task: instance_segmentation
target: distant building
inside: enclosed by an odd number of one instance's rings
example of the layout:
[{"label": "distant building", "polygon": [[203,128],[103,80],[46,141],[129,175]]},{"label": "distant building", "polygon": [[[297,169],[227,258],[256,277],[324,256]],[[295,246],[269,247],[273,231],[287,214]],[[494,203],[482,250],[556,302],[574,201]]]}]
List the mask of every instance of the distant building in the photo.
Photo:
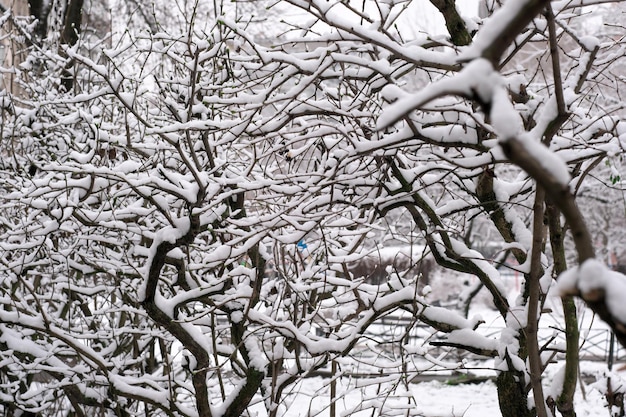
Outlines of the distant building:
[{"label": "distant building", "polygon": [[0,66],[2,69],[0,72],[0,90],[6,90],[15,95],[19,90],[18,86],[14,82],[14,73],[11,69],[20,63],[25,57],[25,50],[26,44],[15,27],[14,22],[16,18],[29,15],[29,4],[27,0],[0,0],[0,11],[2,15],[10,13],[12,18],[4,21],[0,28]]},{"label": "distant building", "polygon": [[27,0],[0,0],[0,6],[5,10],[12,10],[15,15],[23,16],[28,15],[29,9],[29,4]]}]

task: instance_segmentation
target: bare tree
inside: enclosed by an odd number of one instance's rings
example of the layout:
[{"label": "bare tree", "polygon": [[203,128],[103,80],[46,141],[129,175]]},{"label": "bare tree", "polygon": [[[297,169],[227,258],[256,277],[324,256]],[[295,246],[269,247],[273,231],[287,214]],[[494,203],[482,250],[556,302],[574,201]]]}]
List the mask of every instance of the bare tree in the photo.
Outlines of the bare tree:
[{"label": "bare tree", "polygon": [[[374,394],[394,401],[364,401],[359,407],[384,415],[402,404],[411,416],[415,400],[396,389],[422,371],[416,360],[438,362],[425,347],[408,346],[407,337],[421,322],[444,335],[432,345],[458,348],[495,360],[500,405],[503,416],[544,416],[551,412],[573,417],[579,341],[575,302],[564,297],[565,377],[557,399],[544,395],[541,378],[556,349],[553,342],[540,346],[537,333],[548,291],[562,273],[564,293],[582,296],[624,338],[623,321],[605,297],[609,280],[622,280],[593,260],[593,242],[576,201],[591,177],[608,175],[610,185],[620,192],[622,181],[608,173],[603,162],[621,152],[621,97],[606,97],[606,83],[622,81],[611,69],[619,63],[620,41],[587,37],[571,10],[585,2],[509,1],[474,27],[458,13],[453,1],[431,1],[444,18],[451,37],[404,39],[396,25],[399,15],[410,10],[400,3],[363,3],[291,0],[276,6],[308,16],[291,23],[298,36],[252,36],[251,21],[225,6],[212,14],[198,2],[181,2],[179,27],[168,27],[141,9],[151,31],[115,33],[112,46],[90,45],[79,32],[81,2],[68,2],[59,44],[33,47],[29,60],[47,59],[45,69],[23,69],[23,84],[32,99],[3,95],[0,256],[4,271],[0,287],[0,401],[13,415],[45,409],[60,413],[116,415],[241,416],[262,408],[269,417],[287,413],[289,392],[302,379],[321,370],[331,371],[329,412],[334,415],[340,368],[359,361],[380,376],[382,358],[401,376]],[[422,293],[418,267],[426,256],[451,272],[473,275],[481,283],[459,297],[467,312],[474,293],[484,287],[507,326],[496,339],[480,335],[481,320],[452,309],[430,305]],[[380,253],[393,242],[412,248],[405,262],[390,262],[384,281],[373,283],[354,273],[354,263]],[[391,312],[408,319],[404,332],[366,344],[368,329]],[[498,268],[515,268],[526,280],[515,303],[510,302]],[[485,235],[495,236],[496,258],[491,260],[474,248]],[[584,266],[573,270],[569,235]],[[598,270],[605,280],[588,282]]]}]

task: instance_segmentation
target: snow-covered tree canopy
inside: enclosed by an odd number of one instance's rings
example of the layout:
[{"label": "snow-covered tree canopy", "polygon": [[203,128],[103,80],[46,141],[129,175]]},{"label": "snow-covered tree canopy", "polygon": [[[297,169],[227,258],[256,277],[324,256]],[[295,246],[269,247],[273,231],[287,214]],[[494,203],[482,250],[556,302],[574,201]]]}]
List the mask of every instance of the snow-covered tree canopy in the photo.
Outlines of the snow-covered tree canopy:
[{"label": "snow-covered tree canopy", "polygon": [[[37,25],[8,11],[2,17],[3,39],[28,49],[22,62],[1,71],[14,74],[12,88],[0,91],[1,113],[0,310],[0,402],[11,416],[28,413],[92,415],[242,416],[252,407],[274,417],[287,413],[300,380],[321,369],[356,363],[382,373],[381,357],[396,381],[408,381],[429,361],[438,363],[425,346],[408,346],[405,337],[417,322],[447,335],[436,344],[460,348],[495,360],[503,416],[545,415],[551,403],[569,417],[576,383],[578,335],[573,295],[581,295],[615,330],[621,342],[626,342],[626,314],[616,299],[626,278],[606,268],[594,252],[595,234],[615,236],[617,231],[588,229],[583,215],[605,199],[615,206],[623,194],[620,164],[624,139],[622,89],[623,28],[613,26],[609,37],[585,27],[586,1],[511,0],[485,3],[486,18],[461,17],[453,0],[430,0],[447,24],[448,36],[430,34],[409,25],[416,6],[404,0],[368,1],[290,0],[276,3],[269,12],[254,4],[208,6],[202,2],[178,2],[176,11],[129,2],[124,10],[128,29],[96,37],[85,24],[75,44],[61,41],[53,23],[44,39],[24,37]],[[558,398],[544,397],[540,381],[551,346],[538,346],[537,327],[549,289],[561,272],[567,364]],[[476,276],[476,283],[453,295],[460,303],[453,308],[434,307],[423,293],[420,270],[427,257],[446,270]],[[508,326],[496,339],[475,332],[483,321],[463,313],[483,288]],[[404,333],[389,340],[368,340],[368,327],[393,312],[411,319]],[[362,259],[379,259],[391,250],[407,262],[391,262],[381,283],[353,272]],[[509,267],[525,276],[519,297],[510,297],[500,274]],[[390,416],[397,404],[392,401],[364,401],[360,407]],[[398,382],[377,395],[393,398]],[[274,28],[256,17],[271,12]],[[407,413],[407,398],[397,395]]]}]

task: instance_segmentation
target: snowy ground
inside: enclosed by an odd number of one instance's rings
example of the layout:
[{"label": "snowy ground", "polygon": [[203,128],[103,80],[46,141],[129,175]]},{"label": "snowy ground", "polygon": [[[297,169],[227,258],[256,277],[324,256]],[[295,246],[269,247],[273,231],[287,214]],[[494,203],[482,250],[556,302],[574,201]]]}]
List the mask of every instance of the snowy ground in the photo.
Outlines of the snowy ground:
[{"label": "snowy ground", "polygon": [[[419,415],[429,417],[501,417],[495,384],[491,381],[474,384],[465,384],[451,385],[443,381],[430,381],[408,385],[408,393],[402,388],[397,388],[395,393],[401,398],[396,398],[383,395],[377,398],[374,392],[367,393],[357,390],[345,393],[345,398],[337,402],[336,416],[408,415]],[[290,417],[319,416],[330,416],[328,379],[310,378],[300,388],[300,393],[290,398],[289,409],[286,415]],[[579,416],[594,417],[605,417],[609,415],[603,394],[591,379],[602,377],[606,368],[604,364],[584,362],[581,366],[581,371],[586,377],[587,382],[576,391],[576,411]],[[372,409],[358,411],[361,406],[374,405],[377,401],[378,405],[388,402],[388,414],[372,414]],[[543,382],[549,391],[551,379],[549,374]],[[264,412],[259,412],[259,417],[263,416]],[[373,392],[376,387],[371,387]]]},{"label": "snowy ground", "polygon": [[[445,417],[501,417],[494,378],[496,374],[492,367],[493,361],[467,362],[470,373],[474,376],[491,378],[471,383],[461,382],[465,377],[449,371],[427,372],[423,381],[407,383],[403,381],[398,381],[397,375],[377,378],[351,378],[348,373],[338,379],[336,388],[337,398],[335,416],[348,417],[396,416]],[[613,388],[626,387],[626,371],[617,371],[622,363],[617,363],[613,373],[608,372],[607,363],[595,361],[582,361],[580,365],[580,379],[575,398],[576,415],[588,417],[607,417],[609,414],[604,396],[606,389],[606,376],[610,375]],[[293,387],[290,393],[287,393],[279,414],[289,417],[331,417],[330,402],[331,396],[330,379],[323,377],[310,377]],[[543,379],[544,391],[546,396],[551,394],[553,377],[563,365],[563,361],[548,365]],[[257,417],[267,417],[263,404],[258,403],[253,409],[253,414]],[[428,380],[429,376],[436,379]]]},{"label": "snowy ground", "polygon": [[[440,373],[426,372],[427,375],[434,375],[438,379],[399,384],[396,375],[388,378],[381,377],[378,381],[365,378],[353,379],[346,375],[338,379],[335,415],[344,417],[375,416],[473,417],[500,417],[496,387],[492,380],[475,383],[450,384],[446,379],[458,380],[451,371],[440,370]],[[292,393],[287,395],[280,414],[290,417],[330,416],[330,386],[328,378],[316,377],[307,379],[293,388]],[[607,363],[601,360],[581,362],[580,371],[583,378],[577,390],[575,404],[577,415],[589,417],[609,416],[604,395],[606,389],[603,383],[608,373]],[[581,311],[581,334],[588,336],[606,330],[606,326],[585,311]],[[482,377],[495,377],[492,360],[477,362],[470,362],[466,364],[471,374]],[[484,328],[485,334],[496,333],[503,324],[494,312],[486,310],[474,313],[481,315],[485,321]],[[546,368],[543,382],[546,395],[550,395],[552,388],[552,378],[564,363],[557,361]],[[551,333],[561,326],[558,311],[553,316],[547,315],[540,321],[543,332]],[[625,385],[626,372],[612,374],[612,387]],[[254,407],[258,417],[265,417],[266,413],[261,403]],[[617,360],[615,369],[624,363]],[[601,354],[602,350],[598,342],[598,348]],[[620,356],[625,356],[621,349]]]}]

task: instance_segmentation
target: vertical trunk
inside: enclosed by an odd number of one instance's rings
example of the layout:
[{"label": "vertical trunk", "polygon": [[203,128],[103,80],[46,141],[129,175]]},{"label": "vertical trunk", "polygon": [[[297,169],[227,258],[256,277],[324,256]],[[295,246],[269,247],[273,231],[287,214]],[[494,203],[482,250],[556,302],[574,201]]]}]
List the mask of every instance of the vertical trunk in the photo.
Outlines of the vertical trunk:
[{"label": "vertical trunk", "polygon": [[557,408],[563,417],[576,417],[573,401],[578,377],[579,355],[579,335],[576,305],[573,297],[567,296],[562,299],[566,329],[566,362],[565,375],[561,394],[556,401]]},{"label": "vertical trunk", "polygon": [[535,417],[534,409],[528,408],[528,397],[523,385],[519,380],[524,375],[516,375],[511,371],[500,373],[496,381],[498,392],[499,407],[503,417]]},{"label": "vertical trunk", "polygon": [[[556,400],[556,406],[563,417],[576,417],[573,403],[574,395],[577,382],[579,359],[579,334],[576,305],[572,296],[562,297],[562,302],[565,322],[566,340],[566,351],[565,374],[561,394]],[[567,269],[563,239],[563,233],[560,221],[560,211],[552,202],[548,201],[547,205],[548,225],[550,233],[550,240],[554,262],[554,271],[557,276]]]},{"label": "vertical trunk", "polygon": [[[15,27],[11,21],[3,22],[0,33],[3,37],[0,41],[1,55],[0,65],[6,68],[14,68],[24,61],[27,54],[26,43],[22,32]],[[10,71],[5,73],[0,74],[0,90],[5,89],[13,95],[22,96],[23,90],[16,81],[15,71]],[[26,0],[5,0],[0,2],[2,8],[1,12],[5,11],[10,8],[10,13],[14,16],[28,16],[28,4]]]},{"label": "vertical trunk", "polygon": [[76,44],[79,35],[82,18],[82,12],[84,0],[69,0],[66,8],[61,39],[62,43],[72,46]]},{"label": "vertical trunk", "polygon": [[542,362],[538,339],[538,327],[540,308],[542,301],[541,286],[540,281],[544,273],[541,263],[541,257],[544,244],[544,207],[545,193],[542,187],[537,185],[536,190],[535,201],[533,207],[533,224],[532,230],[533,236],[531,254],[531,262],[530,271],[527,284],[529,296],[527,301],[528,305],[528,314],[526,330],[526,336],[531,387],[532,388],[536,411],[538,417],[547,417],[547,412],[542,383],[543,364]]},{"label": "vertical trunk", "polygon": [[[524,373],[516,370],[511,362],[508,351],[504,359],[508,366],[508,371],[504,371],[499,374],[496,382],[498,393],[500,410],[504,417],[535,417],[534,410],[529,409],[528,398],[528,390],[526,386],[526,379]],[[491,170],[485,170],[480,176],[477,182],[476,195],[483,208],[488,214],[505,242],[513,242],[517,241],[512,225],[507,219],[504,209],[498,200],[493,188],[495,173]],[[520,349],[519,355],[522,359],[526,359],[527,346],[526,337],[522,329],[518,333]],[[511,253],[520,264],[525,263],[527,255],[524,251],[512,248]],[[528,283],[531,279],[527,276],[527,284],[522,295],[524,300],[528,302],[530,289]]]},{"label": "vertical trunk", "polygon": [[334,359],[331,363],[331,375],[330,398],[331,403],[330,404],[330,417],[336,417],[337,386],[336,376],[337,372],[337,363]]},{"label": "vertical trunk", "polygon": [[467,29],[466,25],[463,19],[459,14],[456,8],[456,0],[429,0],[440,12],[444,18],[448,31],[451,37],[451,40],[454,45],[461,46],[469,45],[472,40],[471,36]]},{"label": "vertical trunk", "polygon": [[[71,47],[77,43],[79,36],[82,18],[82,12],[84,0],[69,0],[65,11],[64,18],[63,27],[61,35],[61,44]],[[69,91],[73,88],[75,79],[73,73],[69,70],[73,67],[74,63],[72,59],[69,59],[62,74],[61,81],[62,86],[64,86],[66,91]]]},{"label": "vertical trunk", "polygon": [[[496,379],[496,383],[498,395],[498,400],[501,413],[503,417],[535,417],[534,409],[530,409],[528,401],[528,392],[526,388],[526,381],[524,373],[515,369],[507,351],[505,358],[509,370],[500,373]],[[523,336],[520,331],[520,343],[521,347],[525,343]]]},{"label": "vertical trunk", "polygon": [[48,15],[50,8],[46,4],[45,0],[29,0],[28,3],[29,3],[30,13],[37,21],[35,29],[35,35],[37,40],[45,39],[48,27],[47,23],[48,19]]},{"label": "vertical trunk", "polygon": [[[511,357],[513,355],[506,349],[503,360],[505,361],[507,371],[500,372],[496,380],[496,382],[500,410],[503,417],[536,417],[535,410],[530,405],[528,396],[529,390],[527,377],[525,371],[517,369]],[[528,356],[525,328],[521,327],[517,331],[516,337],[519,345],[519,352],[514,352],[524,363]],[[512,318],[507,318],[507,327],[511,328],[511,320],[518,323],[518,319],[514,317]]]}]

